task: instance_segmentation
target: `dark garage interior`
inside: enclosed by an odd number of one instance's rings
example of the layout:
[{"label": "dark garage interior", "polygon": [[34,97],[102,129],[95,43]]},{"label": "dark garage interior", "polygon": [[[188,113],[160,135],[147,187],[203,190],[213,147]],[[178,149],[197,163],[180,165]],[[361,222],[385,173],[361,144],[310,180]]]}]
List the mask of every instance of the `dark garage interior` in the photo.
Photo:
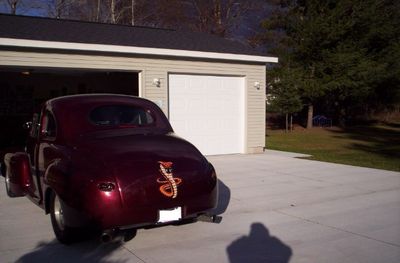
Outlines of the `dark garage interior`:
[{"label": "dark garage interior", "polygon": [[27,132],[22,127],[24,123],[30,120],[34,111],[39,109],[41,104],[49,99],[67,95],[94,93],[107,93],[122,94],[138,96],[139,85],[138,72],[106,71],[101,71],[77,69],[32,68],[0,68],[0,158],[2,158],[2,153],[12,150],[23,149]]}]

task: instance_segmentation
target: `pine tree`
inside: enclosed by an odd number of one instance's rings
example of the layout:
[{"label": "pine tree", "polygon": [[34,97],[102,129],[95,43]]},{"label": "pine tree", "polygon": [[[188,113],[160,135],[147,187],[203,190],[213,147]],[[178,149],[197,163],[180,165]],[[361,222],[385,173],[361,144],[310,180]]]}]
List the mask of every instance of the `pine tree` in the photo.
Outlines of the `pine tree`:
[{"label": "pine tree", "polygon": [[[344,119],[349,116],[355,116],[367,113],[372,110],[387,109],[399,105],[400,61],[400,1],[382,0],[306,0],[300,1],[288,0],[281,2],[275,13],[262,23],[267,32],[262,36],[265,43],[272,44],[272,50],[277,53],[281,61],[280,68],[287,68],[290,60],[290,68],[297,72],[298,91],[302,98],[304,105],[308,105],[309,109],[308,120],[308,128],[312,125],[312,110],[314,104],[325,105],[324,112],[334,112],[338,119]],[[293,78],[291,71],[285,71],[289,74],[281,75],[281,81],[285,78]]]}]

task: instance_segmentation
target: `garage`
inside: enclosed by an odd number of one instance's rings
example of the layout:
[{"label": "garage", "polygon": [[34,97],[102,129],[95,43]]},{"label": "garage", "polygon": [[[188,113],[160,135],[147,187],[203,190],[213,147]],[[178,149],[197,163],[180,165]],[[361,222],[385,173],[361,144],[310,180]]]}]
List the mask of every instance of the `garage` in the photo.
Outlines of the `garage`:
[{"label": "garage", "polygon": [[26,135],[26,131],[22,129],[22,124],[30,120],[34,111],[38,109],[42,103],[49,99],[61,96],[90,93],[114,93],[138,96],[139,85],[137,72],[105,71],[82,69],[48,68],[32,67],[28,68],[20,67],[1,67],[0,72],[0,121],[2,124],[0,127],[0,149],[18,147],[24,144]]},{"label": "garage", "polygon": [[243,77],[178,74],[169,74],[169,118],[175,132],[192,143],[205,155],[216,154],[225,154],[244,153],[244,98],[245,82]]},{"label": "garage", "polygon": [[263,153],[265,145],[265,94],[267,65],[278,62],[278,58],[268,55],[237,42],[202,33],[152,28],[116,25],[68,20],[8,15],[0,14],[0,113],[3,126],[0,149],[0,153],[5,146],[23,144],[23,132],[20,127],[28,118],[34,108],[47,99],[65,95],[88,93],[103,93],[126,94],[143,97],[156,103],[168,117],[176,134],[193,143],[205,155],[253,153]]}]

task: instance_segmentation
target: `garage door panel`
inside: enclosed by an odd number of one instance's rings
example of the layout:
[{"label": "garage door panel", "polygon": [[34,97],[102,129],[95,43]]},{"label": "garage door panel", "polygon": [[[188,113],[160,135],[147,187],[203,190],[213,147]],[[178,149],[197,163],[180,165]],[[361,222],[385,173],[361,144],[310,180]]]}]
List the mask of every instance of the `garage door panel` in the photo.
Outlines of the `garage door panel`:
[{"label": "garage door panel", "polygon": [[172,125],[176,133],[192,143],[204,154],[219,154],[240,153],[244,152],[244,78],[240,77],[231,77],[186,75],[172,74],[169,76],[170,120]]},{"label": "garage door panel", "polygon": [[[193,113],[194,114],[202,114],[202,112],[205,106],[205,101],[199,98],[193,98],[188,104],[187,110]],[[184,100],[185,100],[185,98],[181,98]],[[196,95],[195,93],[194,95]]]},{"label": "garage door panel", "polygon": [[215,115],[215,111],[216,112],[224,110],[225,107],[224,106],[222,103],[219,103],[215,100],[209,100],[206,102],[206,106],[203,111],[203,112],[211,115]]},{"label": "garage door panel", "polygon": [[204,122],[200,120],[190,120],[192,121],[187,121],[186,131],[191,134],[196,134],[202,136],[206,135],[207,133],[207,128]]},{"label": "garage door panel", "polygon": [[174,129],[177,130],[182,131],[186,131],[187,129],[187,125],[185,124],[187,124],[185,121],[181,120],[176,120],[174,123]]},{"label": "garage door panel", "polygon": [[178,113],[183,112],[187,109],[187,104],[185,100],[181,99],[177,99],[174,106]]},{"label": "garage door panel", "polygon": [[170,78],[169,81],[170,85],[174,86],[178,86],[182,88],[185,88],[186,85],[185,84],[186,80],[184,78],[180,78],[176,77],[177,78]]}]

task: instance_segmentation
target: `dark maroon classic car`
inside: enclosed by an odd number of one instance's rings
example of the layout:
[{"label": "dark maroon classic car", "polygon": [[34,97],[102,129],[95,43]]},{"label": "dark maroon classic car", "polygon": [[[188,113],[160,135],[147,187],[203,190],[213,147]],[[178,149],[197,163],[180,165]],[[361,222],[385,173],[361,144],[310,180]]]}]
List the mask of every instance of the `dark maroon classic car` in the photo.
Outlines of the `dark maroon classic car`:
[{"label": "dark maroon classic car", "polygon": [[76,241],[77,229],[88,226],[95,226],[102,231],[103,241],[111,240],[116,233],[131,229],[192,219],[202,216],[215,207],[217,202],[217,178],[214,168],[193,145],[175,135],[165,115],[153,102],[137,97],[118,95],[99,95],[79,95],[62,97],[50,100],[45,103],[40,113],[34,114],[25,152],[7,153],[4,158],[7,195],[11,197],[25,196],[45,210],[46,214],[50,213],[51,220],[55,235],[60,242],[67,243]]}]

